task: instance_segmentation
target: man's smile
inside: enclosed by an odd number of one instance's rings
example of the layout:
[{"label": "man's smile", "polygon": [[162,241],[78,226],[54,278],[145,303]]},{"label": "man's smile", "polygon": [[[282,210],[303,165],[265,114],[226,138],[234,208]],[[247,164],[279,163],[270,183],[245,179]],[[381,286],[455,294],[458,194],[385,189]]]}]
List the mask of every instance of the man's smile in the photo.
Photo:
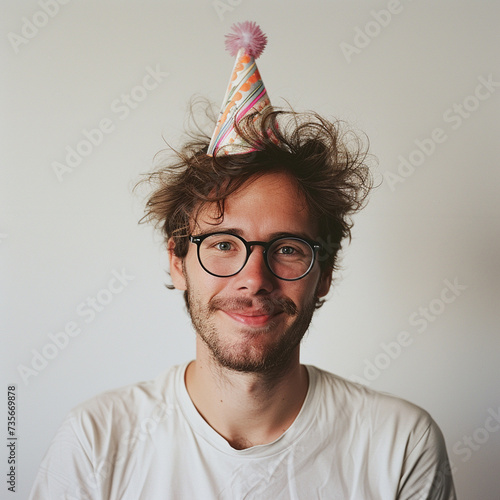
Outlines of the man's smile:
[{"label": "man's smile", "polygon": [[280,314],[283,312],[281,311],[277,311],[271,314],[261,311],[256,310],[236,311],[226,310],[222,310],[224,313],[234,320],[248,326],[263,326]]}]

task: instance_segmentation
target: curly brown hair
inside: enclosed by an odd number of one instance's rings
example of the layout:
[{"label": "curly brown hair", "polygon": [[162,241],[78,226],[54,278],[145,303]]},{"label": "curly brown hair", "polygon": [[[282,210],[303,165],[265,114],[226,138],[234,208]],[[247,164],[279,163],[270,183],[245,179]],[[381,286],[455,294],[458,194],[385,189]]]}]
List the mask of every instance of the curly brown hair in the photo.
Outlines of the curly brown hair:
[{"label": "curly brown hair", "polygon": [[206,154],[211,137],[200,133],[191,135],[180,151],[174,151],[175,159],[147,176],[145,181],[151,184],[154,189],[147,202],[145,215],[140,222],[153,222],[161,231],[166,241],[172,237],[174,244],[174,251],[177,256],[184,257],[188,250],[190,232],[200,210],[207,203],[216,203],[218,208],[218,220],[222,222],[224,215],[224,200],[251,178],[274,171],[284,171],[294,177],[305,198],[312,216],[318,219],[319,227],[319,242],[322,246],[318,257],[322,271],[333,272],[336,268],[338,251],[344,238],[351,239],[352,214],[361,209],[373,184],[368,164],[368,144],[338,121],[331,122],[312,112],[302,113],[269,107],[259,113],[248,116],[237,124],[238,132],[247,144],[240,154],[225,154],[223,148],[213,157]]}]

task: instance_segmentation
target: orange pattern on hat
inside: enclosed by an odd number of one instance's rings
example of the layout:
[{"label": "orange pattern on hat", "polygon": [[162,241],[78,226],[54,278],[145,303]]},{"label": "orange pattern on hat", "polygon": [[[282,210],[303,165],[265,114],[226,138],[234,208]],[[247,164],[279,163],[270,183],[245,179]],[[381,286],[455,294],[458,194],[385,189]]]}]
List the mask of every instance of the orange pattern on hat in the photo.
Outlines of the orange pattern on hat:
[{"label": "orange pattern on hat", "polygon": [[[208,148],[207,153],[210,157],[225,146],[232,146],[222,150],[224,154],[239,154],[249,150],[235,128],[238,122],[255,111],[259,112],[265,107],[270,105],[270,101],[260,74],[256,66],[255,59],[259,56],[265,45],[265,37],[260,30],[256,31],[253,27],[244,26],[245,30],[241,33],[237,33],[237,40],[232,43],[236,59],[223,102],[218,120]],[[252,116],[255,121],[257,116]],[[249,40],[247,34],[251,35]]]}]

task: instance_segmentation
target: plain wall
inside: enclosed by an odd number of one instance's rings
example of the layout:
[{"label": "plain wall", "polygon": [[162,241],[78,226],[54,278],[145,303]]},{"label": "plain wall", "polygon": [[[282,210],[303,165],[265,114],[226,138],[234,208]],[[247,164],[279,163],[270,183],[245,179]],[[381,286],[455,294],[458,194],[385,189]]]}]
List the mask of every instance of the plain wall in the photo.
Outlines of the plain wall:
[{"label": "plain wall", "polygon": [[[499,500],[500,429],[491,416],[499,414],[499,253],[500,173],[498,158],[500,75],[498,60],[500,3],[493,1],[271,1],[267,0],[173,1],[68,1],[64,4],[42,1],[1,2],[1,105],[0,236],[2,363],[3,392],[0,417],[6,423],[6,387],[17,385],[18,491],[7,498],[26,498],[41,460],[64,415],[78,403],[104,390],[151,378],[171,366],[194,357],[194,336],[179,292],[166,290],[166,256],[160,239],[150,227],[137,225],[143,211],[143,199],[131,190],[141,174],[151,169],[153,156],[169,142],[178,143],[194,93],[221,103],[234,61],[224,49],[224,36],[235,21],[255,20],[270,38],[258,65],[274,105],[292,104],[297,110],[312,110],[344,120],[367,134],[379,162],[374,174],[381,185],[373,192],[367,208],[356,217],[352,241],[343,252],[342,266],[326,305],[317,313],[303,347],[303,361],[398,395],[427,409],[439,424],[445,436],[460,499]],[[85,152],[79,164],[58,175],[70,147]],[[108,131],[89,148],[83,143],[85,132],[101,126]],[[157,70],[157,87],[146,91],[138,89],[149,69]],[[107,291],[114,272],[122,276],[123,286]],[[92,316],[88,301],[94,297],[104,303]],[[127,106],[123,96],[132,93],[138,99]],[[0,487],[0,498],[7,494],[5,482]],[[65,328],[74,335],[63,342]],[[3,475],[7,470],[7,459],[1,459]],[[62,347],[51,348],[57,337]]]}]

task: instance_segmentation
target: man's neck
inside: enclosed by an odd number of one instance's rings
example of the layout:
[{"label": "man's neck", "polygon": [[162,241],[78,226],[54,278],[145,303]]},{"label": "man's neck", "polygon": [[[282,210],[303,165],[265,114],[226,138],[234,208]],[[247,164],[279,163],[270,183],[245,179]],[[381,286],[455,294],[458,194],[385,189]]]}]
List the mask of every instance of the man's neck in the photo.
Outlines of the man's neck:
[{"label": "man's neck", "polygon": [[301,408],[308,390],[308,378],[307,369],[299,363],[298,348],[293,360],[278,374],[244,373],[222,367],[209,356],[203,355],[203,348],[197,350],[197,359],[187,367],[185,381],[188,392],[198,411],[211,427],[227,440],[233,448],[242,449],[272,442],[284,433],[293,422]]}]

